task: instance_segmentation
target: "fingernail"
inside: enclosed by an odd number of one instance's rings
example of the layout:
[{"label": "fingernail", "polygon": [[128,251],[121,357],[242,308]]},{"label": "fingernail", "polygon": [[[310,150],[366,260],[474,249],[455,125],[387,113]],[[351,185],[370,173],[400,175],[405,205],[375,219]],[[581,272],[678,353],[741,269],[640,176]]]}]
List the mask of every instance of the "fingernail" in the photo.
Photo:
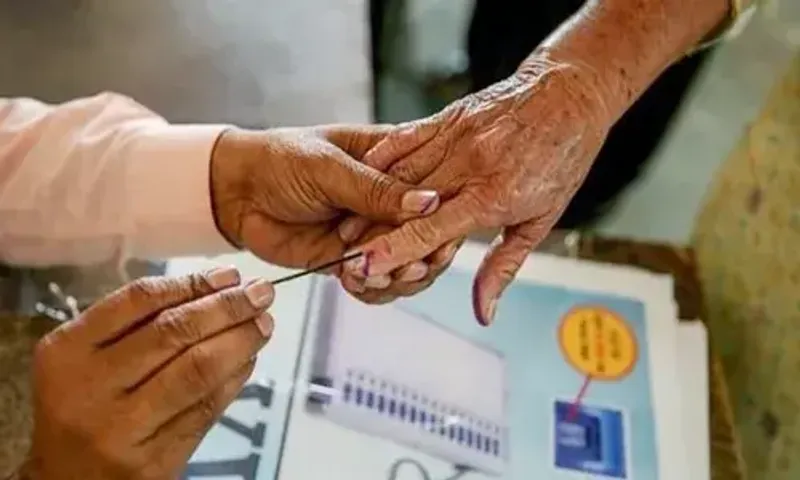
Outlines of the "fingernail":
[{"label": "fingernail", "polygon": [[235,267],[227,266],[216,268],[204,274],[204,277],[208,283],[213,289],[217,290],[238,284],[240,280],[239,272]]},{"label": "fingernail", "polygon": [[368,277],[369,275],[372,257],[372,252],[365,252],[363,256],[362,255],[363,261],[362,270],[361,272],[364,277]]},{"label": "fingernail", "polygon": [[[484,295],[482,295],[482,290],[478,281],[474,281],[472,288],[472,304],[474,313],[479,323],[483,326],[488,326],[492,323],[496,307],[496,299],[492,298],[486,299]],[[487,307],[484,309],[484,304]]]},{"label": "fingernail", "polygon": [[488,303],[487,308],[487,312],[485,320],[485,325],[489,325],[493,323],[495,315],[497,304],[497,299],[491,299]]},{"label": "fingernail", "polygon": [[258,329],[263,336],[264,337],[270,337],[273,331],[274,327],[274,323],[272,317],[265,312],[255,318],[255,323]]},{"label": "fingernail", "polygon": [[[370,256],[370,252],[365,252],[364,254],[347,262],[346,268],[355,276],[364,278],[368,277],[369,270]],[[349,252],[344,256],[348,256],[357,252],[355,249],[354,251]]]},{"label": "fingernail", "polygon": [[482,308],[481,302],[477,300],[478,305],[475,305],[475,312],[479,322],[483,326],[489,326],[493,321],[496,308],[496,300],[492,299],[487,301],[486,309]]},{"label": "fingernail", "polygon": [[458,244],[453,244],[447,247],[444,256],[446,259],[450,260],[454,257],[461,245],[460,243],[456,243]]},{"label": "fingernail", "polygon": [[424,214],[428,214],[432,212],[438,207],[439,197],[437,192],[430,190],[418,190],[416,191],[409,191],[403,196],[402,203],[403,210],[410,213]]},{"label": "fingernail", "polygon": [[266,307],[271,303],[274,295],[274,290],[271,283],[262,279],[257,279],[248,284],[245,290],[245,295],[253,307],[258,309]]},{"label": "fingernail", "polygon": [[340,238],[344,243],[349,243],[355,240],[355,234],[356,228],[355,222],[351,219],[345,219],[339,226],[337,230]]},{"label": "fingernail", "polygon": [[428,271],[428,265],[423,262],[414,262],[405,270],[399,280],[403,282],[416,282],[421,280],[427,275]]},{"label": "fingernail", "polygon": [[391,277],[387,275],[380,275],[366,278],[364,284],[367,288],[380,290],[388,288],[391,283]]},{"label": "fingernail", "polygon": [[365,292],[366,288],[362,282],[352,277],[347,277],[343,279],[343,285],[346,290],[352,293],[357,294],[361,294]]}]

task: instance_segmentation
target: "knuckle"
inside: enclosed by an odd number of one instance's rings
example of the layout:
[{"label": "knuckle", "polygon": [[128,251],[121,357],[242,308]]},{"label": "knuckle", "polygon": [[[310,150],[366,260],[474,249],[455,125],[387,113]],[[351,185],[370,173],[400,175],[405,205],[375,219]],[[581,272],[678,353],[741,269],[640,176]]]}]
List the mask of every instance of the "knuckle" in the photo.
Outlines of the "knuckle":
[{"label": "knuckle", "polygon": [[245,292],[244,288],[239,288],[225,291],[220,293],[217,297],[215,301],[218,313],[233,321],[245,320],[255,314],[255,309],[247,298]]},{"label": "knuckle", "polygon": [[476,169],[483,170],[495,167],[507,157],[504,151],[508,148],[505,136],[493,135],[482,135],[479,141],[472,142],[472,147],[474,154],[471,158],[471,166]]},{"label": "knuckle", "polygon": [[168,347],[185,346],[192,345],[202,340],[202,335],[195,319],[195,315],[187,308],[178,307],[165,310],[160,313],[153,322],[153,326],[156,330],[157,338],[161,341]]},{"label": "knuckle", "polygon": [[360,240],[360,241],[365,243],[381,236],[389,233],[392,231],[392,227],[388,225],[376,224],[365,231]]},{"label": "knuckle", "polygon": [[210,390],[214,382],[213,380],[217,373],[217,362],[216,355],[201,343],[192,347],[188,352],[187,371],[183,373],[185,381],[192,390],[202,391]]},{"label": "knuckle", "polygon": [[473,155],[471,155],[469,164],[471,168],[481,171],[486,168],[486,163],[497,155],[496,147],[490,138],[483,137],[481,141],[475,142],[472,146]]},{"label": "knuckle", "polygon": [[125,296],[133,303],[150,302],[154,300],[167,298],[177,302],[181,299],[188,299],[201,297],[213,291],[201,273],[195,273],[181,277],[166,277],[152,276],[139,278],[124,287]]},{"label": "knuckle", "polygon": [[498,227],[504,225],[509,215],[509,211],[508,203],[505,199],[501,189],[494,190],[491,192],[487,189],[469,189],[464,192],[464,199],[467,210],[473,212],[474,217],[478,225],[483,228],[489,228]]},{"label": "knuckle", "polygon": [[200,297],[210,293],[214,290],[209,284],[203,273],[194,273],[185,277],[182,282],[185,286],[186,291],[194,298]]},{"label": "knuckle", "polygon": [[506,218],[509,212],[508,206],[502,197],[498,195],[490,199],[486,202],[485,207],[486,214],[499,222]]},{"label": "knuckle", "polygon": [[382,171],[390,167],[397,158],[403,151],[412,139],[408,138],[408,135],[404,135],[402,131],[388,135],[382,142],[377,144],[370,156],[373,167]]},{"label": "knuckle", "polygon": [[503,290],[515,277],[522,263],[514,260],[509,260],[499,264],[497,267],[496,275],[499,282],[498,287]]},{"label": "knuckle", "polygon": [[427,221],[423,220],[407,223],[407,230],[408,239],[412,245],[427,245],[433,239],[438,238],[438,230],[432,222]]},{"label": "knuckle", "polygon": [[514,242],[521,252],[519,253],[527,255],[528,251],[538,244],[546,234],[548,229],[546,224],[537,224],[529,228],[519,229],[515,232],[516,242]]},{"label": "knuckle", "polygon": [[380,205],[387,201],[387,197],[391,189],[391,181],[386,177],[382,176],[378,176],[370,179],[370,183],[366,191],[366,196],[367,200],[370,205]]},{"label": "knuckle", "polygon": [[271,339],[271,337],[275,327],[275,322],[274,318],[269,312],[264,312],[259,315],[260,321],[268,331],[266,334],[262,332],[257,328],[255,329],[259,331],[259,337],[266,335],[268,337],[267,340]]},{"label": "knuckle", "polygon": [[151,276],[140,278],[130,283],[123,288],[124,296],[129,299],[132,303],[146,302],[153,298],[160,296],[170,287],[167,284],[171,279],[160,277]]},{"label": "knuckle", "polygon": [[388,173],[393,177],[408,183],[417,183],[423,179],[417,173],[418,169],[412,159],[399,161],[390,168]]},{"label": "knuckle", "polygon": [[200,427],[212,424],[215,420],[217,416],[217,412],[220,410],[219,399],[213,395],[204,398],[197,405],[197,417],[198,426]]},{"label": "knuckle", "polygon": [[510,252],[509,253],[500,257],[497,266],[497,272],[501,278],[509,278],[513,277],[521,265],[524,258],[520,258],[520,256]]}]

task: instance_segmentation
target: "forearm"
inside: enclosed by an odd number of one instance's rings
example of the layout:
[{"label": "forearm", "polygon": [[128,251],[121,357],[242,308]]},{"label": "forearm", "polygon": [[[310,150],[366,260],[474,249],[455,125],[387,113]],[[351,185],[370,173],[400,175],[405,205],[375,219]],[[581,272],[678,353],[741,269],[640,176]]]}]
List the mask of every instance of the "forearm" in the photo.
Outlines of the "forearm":
[{"label": "forearm", "polygon": [[30,265],[85,264],[104,262],[116,257],[161,258],[170,255],[212,253],[225,248],[226,244],[215,228],[211,210],[208,175],[211,150],[223,126],[174,126],[126,97],[113,94],[103,94],[58,105],[47,105],[31,99],[0,99],[0,260],[6,263]]},{"label": "forearm", "polygon": [[591,81],[602,96],[612,120],[616,120],[668,66],[682,57],[725,21],[730,12],[730,0],[588,0],[581,10],[545,40],[532,56],[531,60],[547,57],[557,62],[579,63],[594,77]]}]

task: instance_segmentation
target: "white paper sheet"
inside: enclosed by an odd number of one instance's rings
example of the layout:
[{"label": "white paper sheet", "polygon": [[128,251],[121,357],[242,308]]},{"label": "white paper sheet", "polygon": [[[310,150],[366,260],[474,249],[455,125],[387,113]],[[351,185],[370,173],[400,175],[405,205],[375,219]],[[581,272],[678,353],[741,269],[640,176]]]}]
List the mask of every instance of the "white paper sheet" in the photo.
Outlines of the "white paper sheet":
[{"label": "white paper sheet", "polygon": [[678,369],[680,373],[682,396],[682,413],[685,436],[685,444],[687,463],[690,467],[686,480],[706,480],[710,478],[710,460],[709,365],[707,335],[705,326],[699,321],[688,323],[681,323],[678,328]]},{"label": "white paper sheet", "polygon": [[[558,343],[552,323],[559,310],[582,298],[606,299],[610,305],[640,305],[638,315],[635,308],[622,313],[645,321],[638,333],[641,351],[636,384],[594,381],[584,401],[589,412],[606,407],[623,413],[627,468],[622,476],[590,478],[619,478],[639,480],[706,479],[690,475],[688,465],[697,462],[688,449],[688,426],[696,433],[697,420],[686,422],[687,403],[695,404],[698,397],[687,398],[691,387],[678,382],[690,346],[679,340],[679,326],[674,320],[677,316],[671,278],[628,267],[607,265],[535,254],[524,265],[510,295],[498,307],[498,326],[486,329],[477,325],[471,313],[468,285],[486,249],[484,245],[466,244],[455,260],[453,267],[429,292],[397,303],[399,307],[408,308],[479,342],[506,351],[512,371],[508,395],[513,407],[508,472],[500,478],[587,478],[585,474],[560,469],[554,464],[552,410],[554,401],[571,401],[580,384],[580,378],[557,353],[551,360],[537,348],[558,352]],[[269,386],[273,395],[271,403],[260,407],[251,397],[238,400],[227,412],[227,424],[214,427],[195,455],[186,478],[240,478],[264,480],[320,479],[343,476],[354,480],[386,478],[388,466],[398,459],[414,459],[435,478],[447,478],[454,466],[423,450],[347,428],[308,410],[308,387],[318,326],[320,302],[314,297],[311,279],[305,278],[278,288],[273,314],[276,319],[276,335],[261,356],[251,384]],[[180,273],[219,264],[236,264],[245,274],[276,278],[286,270],[268,266],[248,255],[235,255],[213,260],[185,259],[171,263],[170,273]],[[431,368],[457,371],[458,366],[441,357]],[[395,479],[415,479],[414,466],[408,466]],[[474,471],[463,477],[470,480],[499,477]],[[566,386],[566,391],[546,381],[547,377]],[[535,378],[541,383],[526,384],[525,378]],[[655,450],[642,450],[648,440]],[[518,343],[526,338],[534,349]],[[233,421],[239,424],[238,430],[230,428]],[[382,320],[376,308],[375,322]],[[538,295],[539,300],[531,300],[527,295]]]}]

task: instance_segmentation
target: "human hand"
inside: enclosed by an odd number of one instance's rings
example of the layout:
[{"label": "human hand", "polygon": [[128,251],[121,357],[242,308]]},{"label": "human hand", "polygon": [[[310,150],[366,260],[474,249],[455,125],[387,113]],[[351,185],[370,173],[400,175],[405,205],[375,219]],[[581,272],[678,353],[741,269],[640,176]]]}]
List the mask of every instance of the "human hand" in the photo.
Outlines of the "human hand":
[{"label": "human hand", "polygon": [[[387,301],[400,294],[414,293],[432,282],[451,260],[464,236],[478,230],[502,228],[502,240],[495,244],[480,266],[473,286],[473,305],[477,317],[485,326],[492,322],[498,297],[513,278],[528,254],[549,232],[584,179],[615,118],[606,101],[611,95],[590,69],[577,62],[559,61],[542,55],[527,62],[518,73],[506,80],[456,102],[434,116],[404,125],[377,144],[363,159],[366,164],[409,183],[436,190],[443,200],[440,208],[430,216],[409,221],[396,229],[390,229],[359,218],[348,219],[339,227],[340,234],[346,242],[356,244],[367,254],[349,265],[342,281],[345,288],[366,301]],[[409,270],[426,273],[408,282]]]},{"label": "human hand", "polygon": [[221,136],[212,156],[211,167],[211,184],[213,208],[219,230],[235,245],[246,248],[269,262],[288,267],[305,268],[339,258],[345,253],[345,245],[336,233],[336,226],[346,214],[353,213],[391,224],[430,213],[439,206],[436,192],[407,185],[357,161],[387,133],[387,127],[369,125],[274,129],[263,132],[231,130]]},{"label": "human hand", "polygon": [[252,372],[256,355],[272,335],[273,320],[265,310],[273,301],[273,288],[264,280],[241,285],[237,271],[229,268],[178,278],[145,278],[129,284],[91,307],[77,319],[58,328],[38,343],[33,365],[34,429],[31,451],[18,477],[34,480],[83,479],[177,479],[202,438],[239,392]]},{"label": "human hand", "polygon": [[[343,288],[363,302],[371,304],[381,304],[390,302],[399,297],[407,297],[412,296],[430,287],[435,281],[451,264],[466,238],[460,237],[446,243],[424,258],[402,266],[387,275],[364,276],[363,271],[354,272],[344,268],[339,276]],[[362,245],[377,237],[391,233],[395,226],[375,223],[363,217],[353,216],[340,223],[340,234],[350,250],[358,250],[357,245]]]}]

